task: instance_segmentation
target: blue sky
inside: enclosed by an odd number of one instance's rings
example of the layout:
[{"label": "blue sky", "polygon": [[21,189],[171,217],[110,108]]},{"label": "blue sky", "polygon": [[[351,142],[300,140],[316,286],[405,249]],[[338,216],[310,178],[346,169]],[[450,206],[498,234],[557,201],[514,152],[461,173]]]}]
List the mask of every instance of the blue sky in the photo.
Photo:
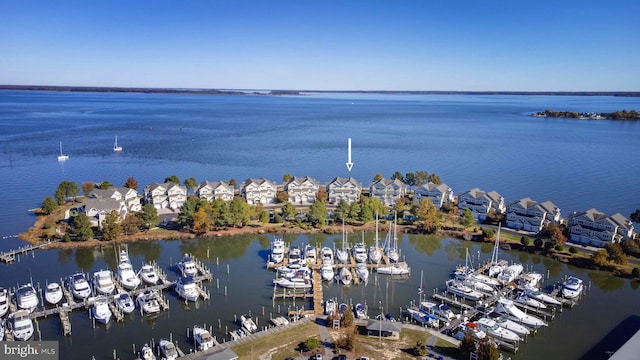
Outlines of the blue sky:
[{"label": "blue sky", "polygon": [[612,0],[465,1],[444,0],[400,1],[277,1],[203,1],[121,0],[97,1],[58,1],[0,0],[0,84],[248,89],[383,90],[640,91],[640,2]]}]

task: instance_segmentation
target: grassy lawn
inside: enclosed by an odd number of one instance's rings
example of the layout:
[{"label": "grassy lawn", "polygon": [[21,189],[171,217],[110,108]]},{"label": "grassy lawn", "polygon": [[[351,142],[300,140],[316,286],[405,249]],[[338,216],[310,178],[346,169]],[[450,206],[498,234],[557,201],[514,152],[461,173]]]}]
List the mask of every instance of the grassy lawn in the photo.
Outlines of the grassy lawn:
[{"label": "grassy lawn", "polygon": [[238,355],[240,359],[252,359],[252,353],[255,360],[260,356],[270,354],[272,359],[283,359],[287,357],[294,357],[300,353],[296,351],[298,344],[312,337],[319,337],[319,331],[316,324],[312,322],[305,323],[307,324],[300,325],[272,334],[265,336],[253,341],[232,347],[232,350]]}]

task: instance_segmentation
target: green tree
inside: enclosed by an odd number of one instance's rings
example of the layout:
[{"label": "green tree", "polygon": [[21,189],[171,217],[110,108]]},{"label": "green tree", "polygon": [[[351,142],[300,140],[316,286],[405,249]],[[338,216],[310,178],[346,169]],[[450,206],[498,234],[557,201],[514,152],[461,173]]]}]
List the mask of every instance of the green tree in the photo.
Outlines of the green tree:
[{"label": "green tree", "polygon": [[487,228],[482,228],[482,234],[485,241],[492,240],[496,235],[496,230]]},{"label": "green tree", "polygon": [[211,218],[215,226],[220,227],[225,226],[231,223],[230,204],[220,199],[215,199],[211,202],[212,208]]},{"label": "green tree", "polygon": [[478,350],[478,360],[498,360],[500,357],[500,353],[493,341],[481,341]]},{"label": "green tree", "polygon": [[170,175],[164,179],[165,184],[166,183],[170,182],[176,184],[180,184],[180,182],[179,178],[175,175]]},{"label": "green tree", "polygon": [[640,268],[636,267],[634,267],[631,273],[633,278],[636,279],[640,277]]},{"label": "green tree", "polygon": [[74,198],[77,196],[80,190],[75,182],[71,181],[63,180],[59,185],[55,192],[54,196],[59,205],[63,205],[66,200]]},{"label": "green tree", "polygon": [[63,239],[64,242],[71,242],[71,238],[69,234],[70,233],[65,233]]},{"label": "green tree", "polygon": [[190,177],[186,179],[185,179],[183,185],[189,190],[193,193],[193,190],[199,185],[194,177]]},{"label": "green tree", "polygon": [[320,187],[317,193],[316,194],[316,200],[320,200],[325,202],[325,204],[328,200],[328,194],[325,187]]},{"label": "green tree", "polygon": [[301,347],[306,351],[313,351],[321,347],[322,343],[321,342],[318,338],[309,338],[304,343],[303,342]]},{"label": "green tree", "polygon": [[591,259],[594,265],[598,266],[599,267],[605,267],[609,265],[608,254],[606,250],[602,249],[600,249],[591,255]]},{"label": "green tree", "polygon": [[259,221],[264,224],[269,223],[269,214],[266,210],[262,210],[259,216]]},{"label": "green tree", "polygon": [[352,202],[349,207],[349,213],[348,218],[353,219],[358,219],[361,211],[361,207],[359,203],[357,202]]},{"label": "green tree", "polygon": [[74,216],[73,223],[73,231],[75,235],[79,240],[84,241],[94,238],[94,234],[90,222],[88,218],[85,213],[81,213],[75,217]]},{"label": "green tree", "polygon": [[431,200],[427,199],[421,199],[416,207],[413,212],[420,222],[419,225],[424,231],[429,232],[433,232],[437,230],[441,225],[442,218],[442,214],[436,209]]},{"label": "green tree", "polygon": [[138,189],[138,184],[137,180],[133,177],[129,177],[124,184],[124,187],[127,188],[132,189],[137,191]]},{"label": "green tree", "polygon": [[393,173],[391,177],[392,180],[399,180],[403,182],[404,180],[404,178],[401,172],[397,171]]},{"label": "green tree", "polygon": [[321,200],[317,200],[309,207],[308,217],[312,223],[321,228],[326,225],[327,217],[327,210],[325,202]]},{"label": "green tree", "polygon": [[425,343],[421,341],[417,341],[417,343],[416,344],[412,350],[413,355],[415,356],[419,356],[421,357],[427,355],[427,348]]},{"label": "green tree", "polygon": [[95,186],[93,182],[83,182],[81,186],[82,186],[82,190],[84,195],[86,196],[88,195],[94,190]]},{"label": "green tree", "polygon": [[58,208],[58,204],[57,203],[54,199],[49,196],[47,196],[44,200],[41,207],[41,211],[45,214],[50,214]]},{"label": "green tree", "polygon": [[437,185],[443,184],[442,183],[440,176],[434,173],[432,173],[431,175],[430,173],[428,180],[433,183]]},{"label": "green tree", "polygon": [[404,183],[411,189],[411,187],[416,185],[417,183],[417,179],[414,172],[407,172],[405,175],[404,179]]},{"label": "green tree", "polygon": [[472,329],[468,329],[465,333],[464,337],[461,341],[459,346],[459,350],[461,354],[461,359],[470,359],[470,354],[476,352],[476,346],[474,337]]},{"label": "green tree", "polygon": [[283,191],[277,191],[276,194],[276,203],[280,203],[281,204],[289,201],[289,195],[287,192]]},{"label": "green tree", "polygon": [[142,224],[146,229],[150,229],[158,225],[160,218],[158,215],[157,209],[151,204],[145,204],[142,208]]},{"label": "green tree", "polygon": [[359,220],[366,222],[373,220],[373,214],[374,216],[372,209],[368,206],[361,206],[361,208],[358,218],[359,216]]},{"label": "green tree", "polygon": [[97,186],[101,189],[108,189],[114,186],[110,181],[106,180],[102,182]]},{"label": "green tree", "polygon": [[475,224],[475,220],[474,218],[471,210],[467,208],[466,208],[462,210],[462,215],[460,218],[460,223],[465,229],[471,227]]},{"label": "green tree", "polygon": [[234,198],[229,205],[230,219],[229,225],[236,227],[242,227],[249,223],[250,219],[250,215],[251,209],[249,205],[243,200],[238,198]]},{"label": "green tree", "polygon": [[383,179],[384,178],[382,174],[380,173],[376,173],[376,174],[373,179],[373,182],[377,182]]},{"label": "green tree", "polygon": [[536,238],[535,240],[534,238],[534,247],[539,249],[542,248],[543,244],[543,242],[540,238]]},{"label": "green tree", "polygon": [[640,223],[640,209],[636,209],[630,216],[630,218],[633,222]]},{"label": "green tree", "polygon": [[103,240],[108,241],[115,241],[118,237],[122,235],[123,230],[121,224],[121,217],[117,211],[114,210],[107,214],[104,221],[102,225],[102,236]]},{"label": "green tree", "polygon": [[282,180],[283,184],[287,184],[293,177],[290,173],[285,173],[283,176]]},{"label": "green tree", "polygon": [[416,185],[422,185],[427,183],[429,178],[429,173],[425,171],[416,171],[415,173],[416,181]]},{"label": "green tree", "polygon": [[334,212],[334,218],[337,220],[342,221],[342,219],[347,219],[349,216],[350,211],[350,207],[349,203],[345,200],[341,199],[339,203]]},{"label": "green tree", "polygon": [[531,241],[531,240],[528,236],[524,235],[523,235],[520,240],[520,242],[523,246],[528,247],[530,245]]},{"label": "green tree", "polygon": [[282,216],[285,219],[293,219],[297,211],[294,205],[289,202],[286,202],[283,206],[281,210]]},{"label": "green tree", "polygon": [[617,243],[609,243],[605,245],[605,250],[607,251],[609,260],[610,260],[617,264],[624,265],[628,264],[628,259],[626,254],[624,252],[621,245]]},{"label": "green tree", "polygon": [[193,226],[194,215],[196,211],[202,200],[196,199],[198,198],[189,197],[183,204],[178,215],[178,221],[182,224],[188,226]]},{"label": "green tree", "polygon": [[553,247],[554,245],[552,241],[545,241],[543,246],[545,251],[550,251]]}]

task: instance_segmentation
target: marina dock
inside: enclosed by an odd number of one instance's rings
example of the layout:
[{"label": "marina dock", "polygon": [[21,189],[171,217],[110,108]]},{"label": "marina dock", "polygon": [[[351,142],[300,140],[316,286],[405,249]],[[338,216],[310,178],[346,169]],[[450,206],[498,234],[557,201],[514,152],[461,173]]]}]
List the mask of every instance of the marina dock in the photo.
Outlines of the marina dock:
[{"label": "marina dock", "polygon": [[59,240],[55,240],[53,241],[49,240],[49,242],[38,245],[30,245],[17,248],[19,249],[12,250],[5,252],[0,252],[0,261],[9,264],[14,262],[18,259],[19,261],[19,256],[32,252],[36,250],[44,248],[54,242],[61,241]]}]

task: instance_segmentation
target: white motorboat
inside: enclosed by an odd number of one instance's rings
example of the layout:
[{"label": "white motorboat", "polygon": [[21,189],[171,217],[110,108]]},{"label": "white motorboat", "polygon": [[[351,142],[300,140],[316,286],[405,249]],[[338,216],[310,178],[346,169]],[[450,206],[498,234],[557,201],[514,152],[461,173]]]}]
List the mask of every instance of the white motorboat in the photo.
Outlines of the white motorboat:
[{"label": "white motorboat", "polygon": [[352,250],[354,259],[358,263],[366,263],[367,259],[367,251],[365,246],[364,243],[356,243],[353,248]]},{"label": "white motorboat", "polygon": [[477,320],[476,322],[481,329],[490,336],[491,336],[499,340],[510,342],[515,342],[521,340],[520,336],[514,332],[508,329],[504,328],[500,326],[494,321],[488,318],[484,317]]},{"label": "white motorboat", "polygon": [[332,249],[328,247],[323,247],[321,250],[321,256],[323,265],[328,265],[333,266],[334,262],[334,253]]},{"label": "white motorboat", "polygon": [[87,298],[91,295],[91,289],[84,273],[75,273],[77,274],[70,275],[68,279],[68,285],[70,289],[73,296],[78,299],[83,300]]},{"label": "white motorboat", "polygon": [[121,283],[124,288],[128,290],[132,290],[136,288],[140,285],[140,281],[130,262],[127,250],[122,249],[120,253],[119,258],[119,262],[117,270],[117,280]]},{"label": "white motorboat", "polygon": [[9,297],[7,289],[3,288],[0,288],[0,317],[4,316],[8,311],[9,307]]},{"label": "white motorboat", "polygon": [[338,275],[338,280],[344,284],[345,285],[349,285],[353,282],[352,274],[350,269],[346,267],[342,267]]},{"label": "white motorboat", "polygon": [[356,318],[359,319],[367,319],[366,310],[365,306],[360,303],[357,303],[354,307],[354,313]]},{"label": "white motorboat", "polygon": [[325,301],[325,314],[327,315],[334,314],[336,311],[337,305],[334,299],[329,299]]},{"label": "white motorboat", "polygon": [[522,274],[518,279],[518,284],[525,287],[531,287],[533,288],[538,287],[541,282],[543,277],[542,274],[534,272],[527,272],[529,273]]},{"label": "white motorboat", "polygon": [[111,311],[108,304],[108,299],[104,296],[99,296],[95,298],[91,311],[93,318],[97,321],[103,324],[107,324],[110,320],[112,316],[112,312]]},{"label": "white motorboat", "polygon": [[335,275],[334,272],[332,265],[323,265],[320,271],[321,271],[321,274],[322,280],[327,281],[331,281],[333,280]]},{"label": "white motorboat", "polygon": [[139,294],[136,299],[137,304],[142,310],[146,314],[151,314],[160,312],[161,308],[157,298],[158,296],[157,292],[152,290],[146,290]]},{"label": "white motorboat", "polygon": [[271,256],[271,261],[276,264],[282,262],[284,259],[285,244],[283,240],[280,238],[276,238],[272,241]]},{"label": "white motorboat", "polygon": [[338,313],[340,316],[341,318],[348,310],[349,312],[350,307],[345,303],[340,303],[338,306]]},{"label": "white motorboat", "polygon": [[491,286],[481,281],[475,279],[471,277],[468,277],[461,281],[462,284],[476,290],[487,293],[492,293],[495,289]]},{"label": "white motorboat", "polygon": [[447,291],[458,296],[460,296],[469,300],[476,301],[482,299],[485,295],[485,294],[471,288],[454,279],[451,279],[446,282]]},{"label": "white motorboat", "polygon": [[156,357],[154,353],[153,354],[153,349],[147,344],[145,344],[140,351],[140,359],[143,360],[156,360]]},{"label": "white motorboat", "polygon": [[381,266],[376,269],[377,273],[381,274],[390,275],[406,275],[410,274],[410,267],[407,266],[406,263],[395,263],[385,266]]},{"label": "white motorboat", "polygon": [[525,294],[530,298],[532,298],[544,303],[557,306],[561,305],[561,302],[552,296],[548,294],[542,293],[539,289],[530,287],[525,287]]},{"label": "white motorboat", "polygon": [[413,319],[422,325],[431,327],[436,328],[440,328],[440,322],[437,316],[412,308],[408,308],[407,311]]},{"label": "white motorboat", "polygon": [[116,305],[120,311],[121,311],[126,314],[132,314],[135,309],[135,304],[133,300],[129,295],[129,294],[125,292],[122,292],[115,295],[114,298]]},{"label": "white motorboat", "polygon": [[583,289],[583,281],[576,277],[571,276],[563,283],[562,292],[563,297],[568,299],[572,299],[578,297],[582,293]]},{"label": "white motorboat", "polygon": [[155,269],[152,265],[148,264],[144,264],[139,272],[139,275],[143,282],[149,285],[155,285],[159,282],[159,278]]},{"label": "white motorboat", "polygon": [[[479,328],[479,327],[476,323],[472,322],[468,322],[464,324],[461,324],[462,337],[464,337],[464,334],[468,331],[472,331],[473,337],[480,340],[484,339],[487,336],[485,331]],[[457,335],[453,337],[459,337],[459,335]]]},{"label": "white motorboat", "polygon": [[307,266],[312,266],[316,264],[317,258],[317,252],[315,247],[309,244],[305,246],[304,252],[304,256],[305,262]]},{"label": "white motorboat", "polygon": [[181,262],[178,263],[178,266],[181,272],[182,276],[191,276],[193,277],[198,275],[198,270],[194,259],[191,255],[187,254],[186,253]]},{"label": "white motorboat", "polygon": [[529,328],[517,322],[509,320],[508,315],[498,313],[494,311],[488,314],[487,317],[496,322],[500,326],[507,329],[512,331],[517,334],[521,336],[525,336],[531,334]]},{"label": "white motorboat", "polygon": [[515,281],[517,277],[521,274],[524,268],[522,264],[514,264],[510,265],[505,269],[497,276],[498,280],[504,284],[511,283]]},{"label": "white motorboat", "polygon": [[530,297],[525,293],[521,292],[514,297],[514,302],[522,304],[538,309],[546,309],[547,307],[544,303],[534,298]]},{"label": "white motorboat", "polygon": [[32,312],[39,304],[39,300],[36,291],[30,282],[17,289],[15,293],[16,301],[18,308]]},{"label": "white motorboat", "polygon": [[170,341],[166,339],[161,339],[159,343],[159,347],[162,354],[163,359],[166,360],[176,360],[178,357],[178,353],[175,345]]},{"label": "white motorboat", "polygon": [[192,277],[188,276],[185,277],[183,276],[176,282],[175,289],[178,295],[182,298],[188,301],[193,301],[193,302],[197,301],[199,297],[199,293],[197,288],[198,286],[194,281]]},{"label": "white motorboat", "polygon": [[197,326],[193,326],[193,334],[197,347],[199,351],[204,351],[214,346],[212,335],[204,328]]},{"label": "white motorboat", "polygon": [[369,270],[366,264],[364,263],[360,263],[356,265],[356,272],[359,278],[362,282],[366,284],[368,282],[369,274]]},{"label": "white motorboat", "polygon": [[382,258],[382,253],[379,247],[378,224],[378,214],[376,214],[375,229],[376,227],[375,234],[375,243],[369,247],[368,251],[369,257],[369,261],[373,264],[379,264]]},{"label": "white motorboat", "polygon": [[7,321],[7,328],[6,330],[11,332],[15,340],[20,341],[25,341],[29,340],[32,336],[34,332],[34,328],[33,323],[29,316],[30,312],[26,310],[19,310],[19,311],[9,314]]},{"label": "white motorboat", "polygon": [[111,271],[105,270],[101,270],[93,273],[93,285],[95,290],[99,293],[105,295],[109,295],[113,293],[115,289],[115,284],[114,284]]},{"label": "white motorboat", "polygon": [[424,301],[420,303],[420,310],[431,315],[433,315],[444,321],[448,323],[449,322],[457,318],[456,316],[449,306],[445,304],[440,304]]},{"label": "white motorboat", "polygon": [[312,286],[312,282],[310,279],[297,277],[289,278],[284,277],[273,280],[273,283],[285,288],[294,289],[310,289]]},{"label": "white motorboat", "polygon": [[241,327],[245,329],[248,333],[252,333],[257,331],[258,329],[257,325],[255,323],[250,315],[245,314],[240,316],[240,323]]},{"label": "white motorboat", "polygon": [[516,307],[513,301],[506,299],[500,298],[497,305],[495,310],[496,312],[508,315],[510,319],[512,319],[518,322],[531,327],[536,328],[547,325],[544,321],[534,316],[525,313],[521,310]]},{"label": "white motorboat", "polygon": [[51,283],[49,283],[45,289],[44,297],[46,302],[52,305],[56,305],[57,304],[62,300],[63,296],[63,292],[62,288],[59,283],[55,282]]},{"label": "white motorboat", "polygon": [[300,248],[297,246],[293,245],[289,247],[288,258],[288,266],[301,266],[302,258],[302,252]]}]

